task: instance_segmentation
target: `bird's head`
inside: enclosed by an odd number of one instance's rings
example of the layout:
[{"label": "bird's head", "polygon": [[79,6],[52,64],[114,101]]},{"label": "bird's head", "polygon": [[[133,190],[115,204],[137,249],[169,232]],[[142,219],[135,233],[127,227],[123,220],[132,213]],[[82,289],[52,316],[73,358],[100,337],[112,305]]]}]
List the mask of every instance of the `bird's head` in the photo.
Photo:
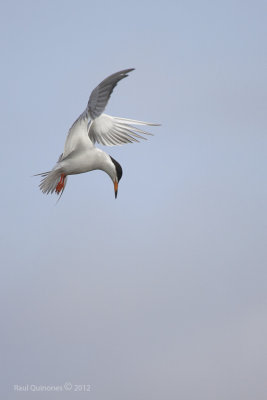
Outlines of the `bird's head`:
[{"label": "bird's head", "polygon": [[112,175],[110,175],[111,178],[114,184],[115,199],[116,197],[117,199],[118,185],[118,184],[122,176],[122,172],[123,173],[121,165],[114,159],[110,156],[110,158],[112,162],[114,167],[113,170]]}]

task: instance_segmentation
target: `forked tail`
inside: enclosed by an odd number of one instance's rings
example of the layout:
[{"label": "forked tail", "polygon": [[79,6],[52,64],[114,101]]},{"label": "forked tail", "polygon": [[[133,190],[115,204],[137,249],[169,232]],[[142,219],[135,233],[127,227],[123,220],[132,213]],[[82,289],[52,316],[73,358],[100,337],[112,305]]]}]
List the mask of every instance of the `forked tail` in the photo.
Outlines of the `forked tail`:
[{"label": "forked tail", "polygon": [[41,191],[45,194],[54,193],[54,192],[58,195],[62,195],[64,191],[67,181],[67,176],[58,170],[53,170],[51,171],[39,174],[42,178],[40,183],[39,186]]}]

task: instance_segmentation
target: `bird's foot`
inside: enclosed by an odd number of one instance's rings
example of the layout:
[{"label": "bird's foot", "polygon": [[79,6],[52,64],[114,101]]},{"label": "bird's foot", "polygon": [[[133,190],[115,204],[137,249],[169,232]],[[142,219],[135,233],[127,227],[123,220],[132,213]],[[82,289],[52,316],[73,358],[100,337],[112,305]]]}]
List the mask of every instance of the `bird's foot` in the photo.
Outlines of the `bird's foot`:
[{"label": "bird's foot", "polygon": [[64,187],[64,183],[66,175],[62,174],[61,175],[60,180],[56,187],[56,190],[55,190],[58,195]]}]

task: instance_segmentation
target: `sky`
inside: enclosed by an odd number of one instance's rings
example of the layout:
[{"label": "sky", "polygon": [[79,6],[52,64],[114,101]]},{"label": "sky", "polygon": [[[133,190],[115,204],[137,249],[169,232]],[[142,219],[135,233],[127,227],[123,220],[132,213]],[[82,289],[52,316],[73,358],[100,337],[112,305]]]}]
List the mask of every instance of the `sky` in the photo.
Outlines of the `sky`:
[{"label": "sky", "polygon": [[[106,399],[259,400],[267,399],[267,361],[266,190],[267,22],[267,2],[262,0],[188,1],[54,1],[11,1],[0,5],[1,85],[0,97],[2,141],[0,163],[1,184],[0,297],[1,323],[1,399]],[[51,169],[62,152],[66,135],[73,122],[84,109],[93,88],[108,75],[126,68],[136,69],[116,87],[105,111],[112,115],[160,123],[161,127],[151,127],[152,137],[138,144],[102,148],[122,164],[123,174],[116,201],[111,180],[104,172],[97,171],[70,177],[64,195],[56,205],[56,196],[44,196],[38,188],[39,178],[32,175]]]}]

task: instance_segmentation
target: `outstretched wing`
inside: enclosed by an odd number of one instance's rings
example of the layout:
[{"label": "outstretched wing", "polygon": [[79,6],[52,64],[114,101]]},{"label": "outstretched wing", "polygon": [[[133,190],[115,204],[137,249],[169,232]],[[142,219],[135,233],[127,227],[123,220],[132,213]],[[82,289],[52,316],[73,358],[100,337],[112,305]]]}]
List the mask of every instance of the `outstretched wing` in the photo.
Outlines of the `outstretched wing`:
[{"label": "outstretched wing", "polygon": [[68,133],[65,143],[63,154],[61,158],[62,159],[66,158],[70,153],[79,147],[82,148],[86,148],[90,146],[93,146],[92,142],[89,140],[87,128],[88,122],[88,118],[85,110],[77,119],[73,124]]},{"label": "outstretched wing", "polygon": [[138,138],[139,139],[147,139],[141,135],[153,135],[133,125],[157,126],[159,124],[155,124],[146,122],[123,118],[115,117],[103,114],[101,116],[89,122],[88,133],[89,137],[93,143],[97,142],[103,145],[112,146],[117,145],[121,145],[126,143],[139,142]]},{"label": "outstretched wing", "polygon": [[[154,126],[159,125],[140,121],[109,116],[103,113],[109,99],[114,88],[118,82],[128,76],[128,73],[134,70],[133,68],[120,71],[111,75],[102,81],[91,93],[86,110],[79,116],[70,129],[66,140],[63,155],[63,159],[78,147],[85,147],[92,146],[95,142],[105,145],[111,146],[116,145],[120,145],[131,142],[138,142],[138,139],[144,139],[146,138],[140,135],[151,135],[151,134],[132,125],[145,125]],[[87,119],[91,119],[89,124]]]},{"label": "outstretched wing", "polygon": [[93,90],[91,94],[88,102],[87,109],[89,115],[92,120],[100,116],[104,111],[113,90],[119,81],[123,79],[129,75],[127,74],[135,69],[133,68],[129,69],[126,69],[118,72],[111,75],[105,79]]}]

